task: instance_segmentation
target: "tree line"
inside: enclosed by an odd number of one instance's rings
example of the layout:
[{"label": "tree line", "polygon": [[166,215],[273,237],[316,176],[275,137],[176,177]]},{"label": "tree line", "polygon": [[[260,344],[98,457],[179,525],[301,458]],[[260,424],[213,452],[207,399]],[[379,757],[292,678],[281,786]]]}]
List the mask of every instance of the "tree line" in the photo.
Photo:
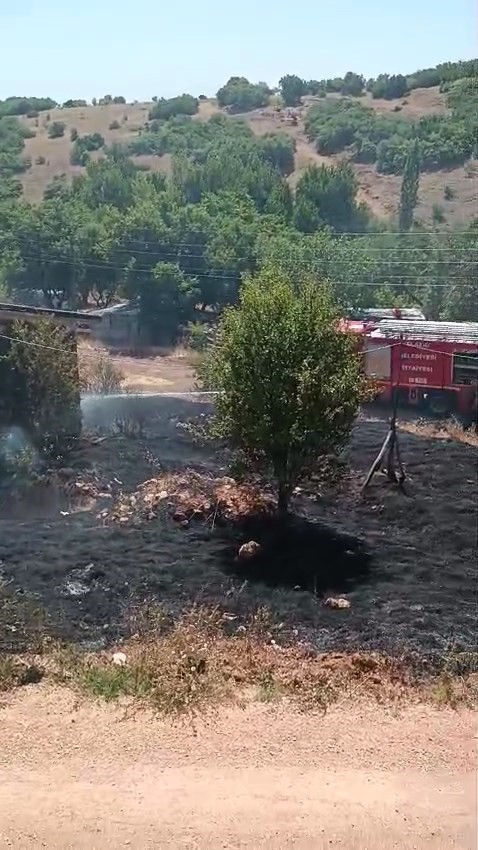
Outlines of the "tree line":
[{"label": "tree line", "polygon": [[[343,311],[372,306],[420,306],[431,318],[468,319],[476,296],[477,227],[450,234],[411,229],[409,220],[401,235],[374,220],[357,198],[357,185],[349,164],[306,168],[293,194],[285,178],[290,140],[252,138],[246,127],[238,133],[236,146],[221,120],[201,131],[198,148],[181,132],[182,147],[174,157],[171,176],[139,170],[124,150],[113,147],[101,161],[87,163],[85,174],[75,178],[71,184],[59,177],[48,187],[42,204],[34,206],[9,197],[0,202],[0,284],[10,297],[23,301],[37,299],[56,307],[106,306],[120,296],[137,300],[143,325],[152,342],[174,342],[186,324],[206,309],[214,313],[237,301],[242,276],[272,264],[292,280],[305,273],[318,281],[329,280],[333,296]],[[404,196],[413,220],[414,187]],[[191,121],[193,138],[200,125]],[[170,127],[173,138],[178,127]],[[210,146],[203,144],[207,133]]]},{"label": "tree line", "polygon": [[310,139],[315,142],[318,152],[325,155],[329,155],[348,150],[353,161],[365,163],[375,163],[378,172],[398,174],[402,173],[408,155],[416,139],[419,147],[421,170],[430,171],[461,165],[476,152],[478,133],[478,95],[477,80],[458,80],[449,90],[446,100],[452,114],[425,116],[414,122],[400,118],[398,114],[380,115],[358,102],[349,100],[328,100],[309,109],[306,118],[306,131]]}]

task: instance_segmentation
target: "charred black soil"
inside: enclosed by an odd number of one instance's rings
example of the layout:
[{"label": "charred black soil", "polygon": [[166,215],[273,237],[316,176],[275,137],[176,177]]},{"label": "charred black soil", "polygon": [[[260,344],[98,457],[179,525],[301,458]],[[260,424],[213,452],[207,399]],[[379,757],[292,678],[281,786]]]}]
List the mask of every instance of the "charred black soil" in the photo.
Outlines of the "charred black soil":
[{"label": "charred black soil", "polygon": [[[220,456],[195,445],[180,424],[207,409],[180,399],[161,399],[132,437],[121,427],[101,442],[87,442],[71,464],[97,480],[97,499],[76,512],[53,498],[30,512],[25,500],[23,512],[9,512],[5,501],[0,518],[0,562],[6,602],[0,613],[0,649],[21,645],[31,609],[43,610],[48,630],[96,647],[117,639],[127,629],[128,611],[142,600],[155,600],[173,615],[194,603],[217,605],[241,618],[262,605],[271,609],[286,634],[300,636],[320,649],[374,649],[394,653],[416,653],[424,657],[438,657],[451,648],[471,648],[475,642],[477,493],[475,448],[453,440],[401,433],[401,449],[407,472],[407,495],[400,493],[379,473],[363,498],[358,487],[387,433],[385,420],[365,418],[358,423],[346,458],[349,470],[339,492],[325,494],[310,486],[295,497],[293,508],[298,517],[283,525],[267,518],[234,528],[198,521],[182,527],[165,512],[148,522],[111,526],[98,517],[102,507],[111,503],[117,492],[129,493],[160,470],[194,467],[219,476],[227,474]],[[260,555],[249,562],[237,562],[238,547],[252,538],[262,545]],[[323,605],[325,597],[341,594],[351,603],[349,609],[333,610]]]}]

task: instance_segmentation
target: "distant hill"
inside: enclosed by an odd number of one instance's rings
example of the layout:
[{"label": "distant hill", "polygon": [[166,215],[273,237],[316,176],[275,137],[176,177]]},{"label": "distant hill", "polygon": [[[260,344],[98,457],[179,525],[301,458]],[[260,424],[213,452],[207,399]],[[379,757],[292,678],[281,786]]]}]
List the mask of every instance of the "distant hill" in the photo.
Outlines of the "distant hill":
[{"label": "distant hill", "polygon": [[[471,63],[449,63],[405,77],[389,78],[386,74],[367,84],[359,75],[347,74],[344,79],[301,82],[318,94],[300,96],[298,105],[291,108],[285,106],[279,93],[271,95],[264,83],[255,87],[242,78],[231,78],[232,82],[256,88],[265,102],[262,107],[232,114],[230,107],[221,107],[216,99],[201,99],[194,120],[206,121],[218,113],[228,115],[231,121],[243,120],[258,135],[281,132],[292,138],[296,146],[294,171],[288,178],[293,187],[302,170],[311,163],[332,164],[343,158],[352,159],[360,188],[359,195],[377,217],[389,217],[397,212],[401,181],[400,173],[380,172],[375,162],[367,161],[371,141],[367,138],[361,154],[357,154],[357,141],[332,152],[320,149],[321,122],[324,108],[334,116],[342,104],[351,105],[351,110],[343,110],[340,119],[350,121],[351,114],[359,121],[368,115],[380,120],[380,138],[390,145],[397,134],[407,137],[407,123],[415,128],[425,120],[443,122],[451,115],[449,91],[462,83],[459,73],[472,73]],[[67,105],[62,108],[41,109],[47,99],[28,105],[37,106],[19,119],[27,129],[24,152],[29,166],[20,176],[26,200],[39,203],[45,189],[55,176],[65,174],[69,178],[82,172],[81,156],[71,163],[71,153],[75,136],[98,134],[106,146],[116,143],[129,146],[141,133],[150,128],[149,116],[151,109],[161,114],[161,103],[114,103]],[[461,162],[453,162],[453,152],[457,146],[453,135],[450,140],[451,156],[443,168],[439,163],[421,174],[416,220],[426,225],[447,227],[467,223],[477,215],[477,190],[478,162],[472,155]],[[144,154],[133,158],[142,168],[167,172],[171,166],[171,155]],[[408,92],[397,97],[391,96],[398,79],[398,86],[413,86]],[[51,127],[56,121],[63,125],[63,135],[52,137]],[[341,94],[354,86],[362,93],[357,97]],[[438,85],[429,85],[443,74],[445,82]],[[103,155],[100,148],[89,154],[95,158]],[[455,129],[451,117],[444,129]],[[218,93],[220,100],[224,101],[225,86]],[[466,106],[468,93],[464,92],[461,102]],[[478,99],[471,97],[470,109]],[[423,81],[427,87],[413,87]],[[378,97],[382,89],[388,96]],[[426,131],[433,135],[433,125]],[[471,84],[478,85],[475,76]]]}]

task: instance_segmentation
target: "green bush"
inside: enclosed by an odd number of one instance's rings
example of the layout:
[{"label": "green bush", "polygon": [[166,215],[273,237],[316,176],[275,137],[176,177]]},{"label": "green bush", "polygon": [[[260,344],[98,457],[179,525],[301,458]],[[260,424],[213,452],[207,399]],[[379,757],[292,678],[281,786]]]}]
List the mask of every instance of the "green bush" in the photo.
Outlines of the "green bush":
[{"label": "green bush", "polygon": [[149,120],[167,120],[172,117],[179,115],[194,115],[198,110],[199,104],[197,99],[189,94],[185,94],[171,99],[159,98],[149,112]]},{"label": "green bush", "polygon": [[245,77],[231,77],[226,84],[219,89],[216,96],[218,103],[221,107],[227,107],[234,112],[245,112],[268,105],[270,94],[270,90],[265,83],[252,84]]},{"label": "green bush", "polygon": [[65,132],[66,126],[65,122],[55,121],[48,127],[48,134],[49,138],[53,139],[63,137]]},{"label": "green bush", "polygon": [[73,145],[70,155],[70,161],[72,165],[86,165],[89,160],[89,153],[96,150],[100,150],[105,145],[105,141],[102,135],[98,133],[82,136],[78,136]]}]

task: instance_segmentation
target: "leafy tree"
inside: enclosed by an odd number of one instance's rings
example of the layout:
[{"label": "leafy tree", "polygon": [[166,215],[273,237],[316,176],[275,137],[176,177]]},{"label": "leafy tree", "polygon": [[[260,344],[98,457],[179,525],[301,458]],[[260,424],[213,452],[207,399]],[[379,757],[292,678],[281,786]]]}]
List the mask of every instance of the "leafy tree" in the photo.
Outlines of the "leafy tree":
[{"label": "leafy tree", "polygon": [[302,98],[307,92],[307,82],[296,75],[286,75],[280,79],[279,84],[281,95],[286,106],[296,106],[300,104]]},{"label": "leafy tree", "polygon": [[181,115],[191,116],[197,112],[199,104],[198,99],[189,94],[185,94],[171,99],[160,98],[156,101],[149,114],[150,120],[166,120],[174,116]]},{"label": "leafy tree", "polygon": [[345,74],[341,91],[342,95],[357,96],[362,95],[365,85],[365,81],[363,76],[350,71]]},{"label": "leafy tree", "polygon": [[150,343],[157,344],[169,345],[175,342],[179,336],[181,325],[186,323],[192,319],[194,304],[198,297],[198,291],[193,284],[176,265],[169,263],[159,263],[153,270],[151,275],[146,276],[138,288],[140,309],[139,314],[140,327],[147,332]]},{"label": "leafy tree", "polygon": [[265,83],[252,84],[245,77],[231,77],[225,85],[219,89],[216,96],[218,103],[221,107],[229,107],[231,111],[240,112],[245,112],[265,106],[269,102],[270,91]]},{"label": "leafy tree", "polygon": [[58,104],[50,98],[22,97],[10,97],[5,100],[0,102],[0,117],[5,116],[11,116],[26,115],[32,112],[38,112],[55,108]]},{"label": "leafy tree", "polygon": [[[341,163],[337,166],[309,166],[303,173],[297,184],[296,195],[296,226],[305,232],[311,232],[319,226],[329,226],[338,231],[355,231],[365,229],[367,222],[366,211],[357,204],[356,198],[358,187],[354,173],[349,163]],[[304,227],[304,217],[308,224]],[[317,227],[313,227],[314,222],[318,223]]]},{"label": "leafy tree", "polygon": [[414,144],[407,158],[403,175],[401,189],[399,213],[399,227],[400,231],[409,231],[413,224],[413,215],[418,199],[420,164],[418,140],[415,140]]},{"label": "leafy tree", "polygon": [[49,138],[53,139],[63,137],[65,132],[66,126],[65,122],[55,121],[48,127],[48,134]]},{"label": "leafy tree", "polygon": [[408,89],[407,78],[400,74],[396,75],[381,74],[372,83],[370,87],[373,98],[396,99],[404,96]]},{"label": "leafy tree", "polygon": [[72,441],[79,436],[81,425],[80,402],[75,333],[47,320],[40,320],[34,323],[13,322],[9,333],[15,340],[11,343],[3,342],[0,348],[0,382],[5,406],[1,415],[8,425],[14,423],[24,428],[36,447],[56,457],[71,446]]},{"label": "leafy tree", "polygon": [[69,99],[62,104],[62,108],[66,108],[67,109],[72,108],[87,107],[87,103],[85,100],[77,99]]},{"label": "leafy tree", "polygon": [[248,278],[241,289],[239,307],[227,309],[221,317],[214,346],[199,373],[203,382],[218,391],[213,429],[216,435],[227,439],[232,449],[240,453],[250,468],[272,475],[277,487],[279,511],[286,513],[294,487],[328,457],[342,449],[348,437],[363,396],[364,386],[359,362],[353,351],[353,342],[336,328],[338,317],[326,287],[318,287],[315,282],[304,281],[297,292],[274,269],[265,269],[255,278]]},{"label": "leafy tree", "polygon": [[96,132],[95,133],[77,137],[72,147],[70,155],[70,161],[72,165],[82,165],[86,166],[89,160],[89,153],[93,151],[99,150],[105,145],[105,141],[103,137],[100,133]]}]

